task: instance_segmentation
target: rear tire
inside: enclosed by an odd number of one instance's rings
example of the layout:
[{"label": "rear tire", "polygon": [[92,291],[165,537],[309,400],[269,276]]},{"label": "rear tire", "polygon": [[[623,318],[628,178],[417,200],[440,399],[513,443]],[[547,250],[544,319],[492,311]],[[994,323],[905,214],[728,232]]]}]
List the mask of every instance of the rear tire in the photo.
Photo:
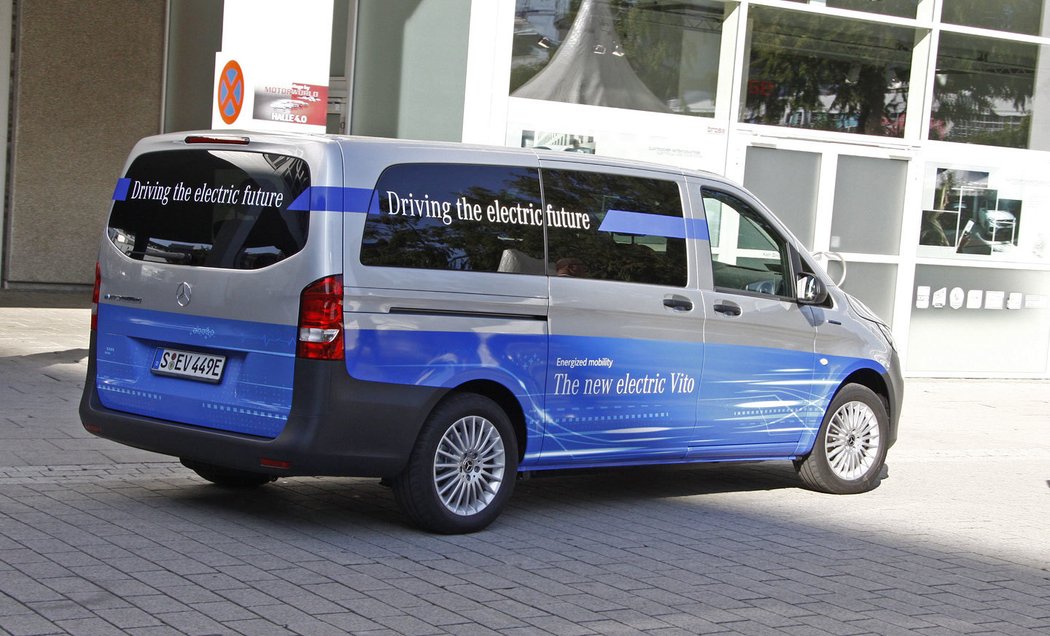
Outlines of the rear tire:
[{"label": "rear tire", "polygon": [[199,462],[182,458],[180,460],[184,466],[192,470],[205,480],[222,487],[244,489],[259,487],[276,480],[275,476],[247,471],[227,468]]},{"label": "rear tire", "polygon": [[887,451],[888,415],[883,400],[866,386],[850,384],[842,388],[829,405],[810,455],[796,464],[800,478],[810,489],[835,494],[854,494],[868,491],[876,487],[881,481]]},{"label": "rear tire", "polygon": [[418,526],[429,531],[446,534],[474,533],[486,527],[500,514],[513,490],[516,479],[518,459],[517,439],[509,419],[502,409],[491,399],[477,394],[456,394],[438,405],[429,416],[417,440],[406,468],[393,482],[395,498],[402,511]]}]

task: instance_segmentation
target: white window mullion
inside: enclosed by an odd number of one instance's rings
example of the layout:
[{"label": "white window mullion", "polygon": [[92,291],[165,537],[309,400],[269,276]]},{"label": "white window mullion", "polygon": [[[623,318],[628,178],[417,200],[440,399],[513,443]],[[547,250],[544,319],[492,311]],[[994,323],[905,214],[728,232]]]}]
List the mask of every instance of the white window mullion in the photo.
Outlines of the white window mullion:
[{"label": "white window mullion", "polygon": [[838,162],[838,152],[829,150],[821,153],[820,168],[815,210],[813,246],[813,252],[837,251],[831,244],[832,223]]}]

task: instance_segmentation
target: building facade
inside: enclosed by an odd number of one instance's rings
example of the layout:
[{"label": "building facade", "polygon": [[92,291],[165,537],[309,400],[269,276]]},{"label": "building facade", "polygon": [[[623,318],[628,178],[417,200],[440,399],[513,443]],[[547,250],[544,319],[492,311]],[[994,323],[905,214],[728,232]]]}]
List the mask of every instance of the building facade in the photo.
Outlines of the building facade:
[{"label": "building facade", "polygon": [[[327,118],[329,132],[456,141],[620,156],[713,171],[742,182],[769,205],[850,291],[891,322],[909,375],[1050,378],[1050,57],[1050,16],[1038,0],[334,0]],[[116,0],[101,4],[63,0],[21,0],[0,4],[13,43],[9,92],[11,132],[0,276],[6,286],[87,285],[112,186],[131,143],[148,133],[210,127],[215,55],[222,43],[223,3],[212,0]],[[296,32],[273,43],[291,57],[307,33]]]}]

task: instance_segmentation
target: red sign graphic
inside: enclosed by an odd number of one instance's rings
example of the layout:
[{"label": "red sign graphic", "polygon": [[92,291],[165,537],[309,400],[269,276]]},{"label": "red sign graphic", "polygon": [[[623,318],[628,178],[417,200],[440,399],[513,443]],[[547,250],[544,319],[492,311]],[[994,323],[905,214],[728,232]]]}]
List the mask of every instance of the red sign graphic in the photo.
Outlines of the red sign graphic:
[{"label": "red sign graphic", "polygon": [[230,60],[224,67],[219,78],[217,101],[221,118],[228,125],[232,125],[239,115],[244,102],[245,92],[244,76],[241,68],[235,60]]}]

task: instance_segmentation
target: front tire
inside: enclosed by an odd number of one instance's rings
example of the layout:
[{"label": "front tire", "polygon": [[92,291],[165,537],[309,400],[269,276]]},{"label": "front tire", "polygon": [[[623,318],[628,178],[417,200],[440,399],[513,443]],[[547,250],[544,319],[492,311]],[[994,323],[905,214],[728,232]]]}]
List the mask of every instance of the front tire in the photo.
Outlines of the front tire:
[{"label": "front tire", "polygon": [[888,415],[883,400],[867,387],[851,383],[841,389],[829,405],[811,453],[797,465],[799,475],[806,486],[814,490],[835,494],[854,494],[868,491],[880,484],[887,451]]},{"label": "front tire", "polygon": [[501,512],[514,487],[518,461],[517,439],[509,419],[502,409],[491,399],[475,394],[457,394],[441,403],[429,416],[414,447],[407,467],[393,482],[395,498],[403,512],[417,525],[425,530],[446,534],[454,534],[476,532],[488,526]]}]

